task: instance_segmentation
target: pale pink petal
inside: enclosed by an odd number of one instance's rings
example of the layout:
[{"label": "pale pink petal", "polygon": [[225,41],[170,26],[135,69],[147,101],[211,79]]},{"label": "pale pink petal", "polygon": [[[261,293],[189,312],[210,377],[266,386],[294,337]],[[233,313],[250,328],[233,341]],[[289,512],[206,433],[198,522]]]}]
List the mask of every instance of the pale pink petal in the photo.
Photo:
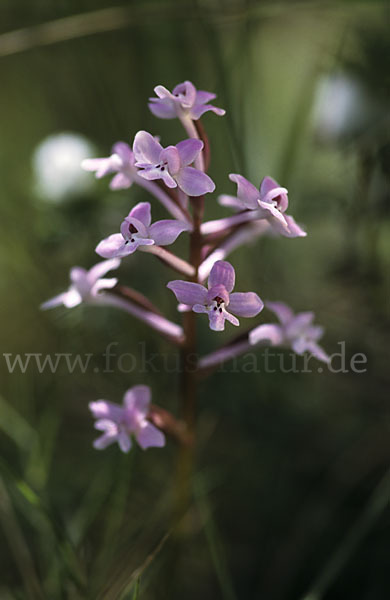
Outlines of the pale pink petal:
[{"label": "pale pink petal", "polygon": [[136,135],[134,139],[133,148],[136,163],[158,164],[161,151],[162,151],[162,147],[151,134],[145,131],[139,131]]},{"label": "pale pink petal", "polygon": [[314,312],[302,312],[293,317],[287,324],[286,329],[286,334],[291,338],[293,338],[301,335],[302,331],[306,331],[309,325],[313,322],[314,316]]},{"label": "pale pink petal", "polygon": [[170,98],[150,98],[149,101],[148,106],[151,112],[157,117],[163,119],[171,119],[177,116],[176,110],[174,104]]},{"label": "pale pink petal", "polygon": [[122,235],[118,233],[119,234],[113,234],[108,237],[100,242],[97,246],[95,250],[99,255],[105,258],[122,257],[126,256],[134,251],[131,245],[126,243]]},{"label": "pale pink petal", "polygon": [[233,315],[229,312],[225,310],[224,313],[225,319],[229,321],[231,324],[235,326],[239,326],[240,324],[239,320]]},{"label": "pale pink petal", "polygon": [[285,212],[288,206],[288,190],[280,186],[272,177],[266,176],[263,180],[260,187],[260,196],[262,201],[266,202],[270,202],[275,199],[279,197],[278,206],[281,212]]},{"label": "pale pink petal", "polygon": [[124,412],[123,407],[117,404],[104,400],[98,400],[89,403],[89,408],[92,414],[95,419],[108,420],[118,423],[121,421]]},{"label": "pale pink petal", "polygon": [[221,309],[222,310],[216,309],[218,310],[212,310],[208,312],[209,318],[209,326],[211,330],[216,331],[223,331],[225,328],[225,323],[226,313]]},{"label": "pale pink petal", "polygon": [[117,441],[117,434],[113,435],[109,433],[107,433],[94,440],[93,445],[94,448],[98,450],[102,450],[104,449],[113,443]]},{"label": "pale pink petal", "polygon": [[232,265],[225,261],[217,261],[211,270],[208,281],[208,287],[211,288],[219,284],[223,284],[229,294],[233,290],[235,283],[235,271]]},{"label": "pale pink petal", "polygon": [[117,269],[120,265],[121,261],[119,258],[112,258],[114,259],[105,260],[98,263],[91,268],[88,272],[87,277],[90,284],[91,285],[96,282],[99,278],[103,276],[113,269]]},{"label": "pale pink petal", "polygon": [[244,203],[240,199],[235,196],[227,195],[220,195],[217,200],[220,205],[226,207],[233,209],[237,211],[244,210],[246,207]]},{"label": "pale pink petal", "polygon": [[264,304],[257,294],[253,292],[249,292],[245,293],[232,293],[230,296],[229,310],[236,315],[244,317],[253,317],[260,313],[264,306]]},{"label": "pale pink petal", "polygon": [[249,336],[249,342],[252,346],[262,342],[269,342],[273,346],[282,344],[284,340],[282,329],[279,325],[271,324],[263,324],[250,331]]},{"label": "pale pink petal", "polygon": [[154,240],[155,244],[163,246],[168,245],[173,243],[182,232],[191,230],[191,225],[188,223],[176,220],[162,220],[154,223],[149,229],[149,233],[150,237]]},{"label": "pale pink petal", "polygon": [[145,227],[149,227],[151,220],[151,206],[149,202],[141,202],[133,207],[128,216],[141,222]]},{"label": "pale pink petal", "polygon": [[213,100],[217,97],[215,93],[207,92],[209,91],[198,90],[196,94],[196,104],[204,104]]},{"label": "pale pink petal", "polygon": [[107,158],[84,159],[81,164],[81,166],[85,171],[95,172],[96,178],[101,178],[108,174],[114,173],[117,169],[115,163],[115,161],[111,160],[111,157],[105,157]]},{"label": "pale pink petal", "polygon": [[118,278],[101,278],[95,283],[91,289],[91,296],[96,296],[101,290],[110,289],[111,289],[116,286],[118,282]]},{"label": "pale pink petal", "polygon": [[312,354],[317,359],[326,363],[330,363],[331,359],[329,355],[324,351],[322,347],[317,344],[313,341],[308,341],[307,343],[306,350]]},{"label": "pale pink petal", "polygon": [[160,167],[149,167],[139,171],[138,174],[143,178],[147,180],[152,181],[159,179],[162,179],[168,188],[173,188],[177,187],[177,183],[169,173],[167,169],[162,170]]},{"label": "pale pink petal", "polygon": [[79,292],[74,288],[72,287],[64,294],[63,299],[63,304],[68,308],[72,308],[78,305],[82,302],[82,297]]},{"label": "pale pink petal", "polygon": [[151,391],[149,386],[143,385],[136,385],[131,388],[125,393],[124,400],[124,404],[127,410],[134,411],[137,415],[138,418],[142,417],[143,418],[147,416],[149,409],[151,398]]},{"label": "pale pink petal", "polygon": [[293,310],[289,306],[284,303],[280,302],[272,302],[266,301],[266,308],[270,310],[275,313],[280,322],[284,325],[286,325],[294,318],[294,314]]},{"label": "pale pink petal", "polygon": [[131,440],[129,434],[124,431],[120,431],[117,436],[117,440],[120,448],[122,452],[127,453],[129,452],[132,446]]},{"label": "pale pink petal", "polygon": [[254,209],[258,208],[258,202],[260,197],[260,193],[258,189],[244,177],[238,174],[230,174],[229,179],[237,184],[237,195],[239,199],[243,202],[246,208],[250,209]]},{"label": "pale pink petal", "polygon": [[46,301],[40,305],[41,310],[45,310],[53,308],[58,306],[64,304],[64,298],[68,292],[64,292]]},{"label": "pale pink petal", "polygon": [[169,172],[172,176],[176,174],[179,170],[181,166],[181,162],[179,153],[178,149],[174,146],[169,146],[163,149],[160,155],[160,163],[167,163]]},{"label": "pale pink petal", "polygon": [[150,423],[145,420],[139,429],[136,435],[137,442],[144,450],[150,447],[161,447],[165,446],[165,436],[160,430]]},{"label": "pale pink petal", "polygon": [[187,166],[181,169],[175,176],[178,185],[184,192],[190,196],[200,196],[204,194],[213,192],[215,189],[215,185],[211,178],[207,174],[192,167]]},{"label": "pale pink petal", "polygon": [[207,293],[207,304],[211,304],[215,299],[220,298],[221,298],[226,305],[229,303],[229,294],[224,285],[220,283],[209,288],[208,292]]},{"label": "pale pink petal", "polygon": [[123,165],[127,165],[132,166],[134,160],[134,156],[129,144],[122,141],[119,141],[114,144],[112,149],[112,153],[118,155],[122,161]]},{"label": "pale pink petal", "polygon": [[84,282],[87,278],[87,270],[81,267],[75,266],[70,269],[70,278],[71,282],[75,284],[79,284],[80,282]]},{"label": "pale pink petal", "polygon": [[159,98],[167,98],[174,99],[174,96],[165,86],[159,85],[154,88],[154,91]]},{"label": "pale pink petal", "polygon": [[207,298],[207,291],[205,287],[199,284],[191,282],[187,282],[179,280],[175,280],[167,283],[167,288],[171,290],[175,295],[177,299],[180,303],[192,306],[198,304],[205,305]]},{"label": "pale pink petal", "polygon": [[192,119],[195,120],[199,119],[203,114],[209,111],[211,111],[218,115],[218,116],[222,116],[226,114],[226,112],[224,109],[216,107],[210,104],[195,104],[191,109],[191,110],[190,114]]},{"label": "pale pink petal", "polygon": [[113,178],[110,183],[109,186],[111,190],[114,190],[127,189],[131,186],[133,182],[131,178],[127,175],[123,173],[117,173]]},{"label": "pale pink petal", "polygon": [[192,164],[203,148],[204,145],[202,141],[197,139],[187,139],[178,143],[176,146],[179,153],[182,166],[187,166]]},{"label": "pale pink petal", "polygon": [[181,105],[186,108],[191,107],[195,103],[196,97],[196,89],[194,85],[190,81],[186,81],[180,84],[179,84],[173,89],[172,93],[174,97],[179,95]]}]

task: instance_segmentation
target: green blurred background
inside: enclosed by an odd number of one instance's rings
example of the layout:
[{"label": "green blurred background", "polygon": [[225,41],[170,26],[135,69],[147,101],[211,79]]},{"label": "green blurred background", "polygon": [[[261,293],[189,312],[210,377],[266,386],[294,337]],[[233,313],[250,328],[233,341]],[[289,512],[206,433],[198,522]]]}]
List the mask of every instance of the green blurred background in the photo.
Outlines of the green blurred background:
[{"label": "green blurred background", "polygon": [[[271,2],[250,0],[130,1],[117,5],[109,0],[1,0],[0,69],[0,330],[2,354],[0,362],[0,598],[5,600],[31,598],[138,598],[144,600],[296,600],[385,600],[389,595],[389,372],[388,366],[390,233],[389,186],[389,55],[388,16],[385,2]],[[49,167],[51,187],[37,165],[36,148],[49,136],[65,133],[80,134],[96,155],[106,156],[116,139],[130,141],[140,128],[161,135],[164,146],[184,138],[179,122],[157,120],[149,113],[146,101],[157,83],[171,87],[186,79],[219,95],[215,104],[228,110],[225,119],[208,113],[204,118],[212,149],[211,173],[219,193],[234,193],[228,172],[240,172],[257,184],[268,173],[289,189],[290,213],[308,229],[307,239],[266,238],[232,255],[241,290],[254,289],[265,299],[286,301],[297,310],[313,310],[326,330],[323,345],[329,353],[339,351],[339,341],[345,341],[347,359],[358,352],[368,356],[365,374],[324,372],[302,373],[216,373],[202,385],[199,403],[199,439],[190,532],[172,566],[173,542],[162,538],[171,527],[177,448],[171,441],[164,450],[134,451],[126,457],[115,446],[102,453],[93,450],[94,431],[87,406],[90,400],[105,398],[120,402],[124,391],[136,383],[149,383],[155,402],[176,412],[178,385],[174,375],[164,372],[101,373],[106,345],[117,341],[117,353],[171,353],[170,346],[131,318],[112,309],[80,307],[41,313],[38,305],[68,287],[68,269],[76,264],[88,267],[96,262],[95,244],[113,230],[135,202],[148,198],[141,189],[111,193],[107,184],[73,172]],[[177,318],[174,301],[164,286],[173,274],[144,253],[122,263],[120,279],[151,297],[173,319]],[[93,353],[88,372],[40,372],[31,364],[24,373],[9,373],[2,353]],[[209,352],[235,333],[229,330],[217,338],[199,318],[201,352]],[[207,199],[207,218],[228,214],[215,202],[216,194]],[[164,211],[153,201],[153,214],[160,219]],[[266,310],[252,325],[272,319]],[[175,246],[186,251],[184,238]]]}]

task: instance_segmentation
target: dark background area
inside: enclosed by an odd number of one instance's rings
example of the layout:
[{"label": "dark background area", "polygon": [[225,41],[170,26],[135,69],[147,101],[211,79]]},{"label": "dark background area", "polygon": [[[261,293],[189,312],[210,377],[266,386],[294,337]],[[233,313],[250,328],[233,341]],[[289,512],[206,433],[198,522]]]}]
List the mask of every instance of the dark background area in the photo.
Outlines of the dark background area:
[{"label": "dark background area", "polygon": [[[385,2],[131,1],[116,5],[108,0],[58,1],[0,0],[0,44],[0,379],[0,598],[5,600],[31,598],[104,598],[246,600],[384,600],[389,597],[389,367],[389,127],[388,15]],[[171,441],[164,450],[133,451],[127,457],[114,446],[101,453],[92,449],[94,432],[87,402],[101,397],[120,402],[126,389],[140,382],[152,386],[154,402],[176,412],[179,385],[172,373],[141,369],[142,354],[173,352],[169,345],[130,317],[108,308],[80,307],[41,313],[38,305],[66,288],[71,265],[93,266],[97,241],[113,231],[132,205],[149,197],[140,188],[111,193],[107,180],[98,182],[75,167],[66,173],[54,164],[51,189],[33,157],[45,138],[66,132],[81,136],[97,156],[105,156],[118,138],[130,142],[140,128],[161,136],[164,146],[184,138],[179,122],[156,120],[146,106],[156,84],[171,87],[186,79],[219,95],[215,104],[228,110],[223,119],[209,113],[202,119],[211,140],[211,173],[219,193],[235,193],[227,173],[240,172],[256,184],[268,173],[289,189],[290,213],[308,229],[306,239],[266,238],[231,255],[241,290],[255,289],[263,299],[282,300],[298,310],[315,310],[317,322],[325,326],[324,348],[332,355],[344,341],[347,364],[356,352],[367,355],[366,373],[318,371],[319,363],[311,361],[313,373],[263,373],[262,350],[258,350],[260,374],[241,362],[237,372],[218,372],[202,384],[199,405],[197,468],[193,483],[192,532],[172,567],[172,543],[168,540],[142,572],[138,593],[133,586],[137,573],[171,525],[177,448]],[[147,255],[139,253],[121,264],[119,279],[151,297],[172,320],[178,319],[172,295],[164,288],[173,273]],[[63,364],[56,374],[29,366],[25,373],[9,373],[3,353],[93,353],[87,373],[69,373]],[[105,348],[114,340],[117,354],[130,352],[141,362],[133,372],[102,373]],[[216,337],[199,317],[200,351],[207,353],[237,333],[231,329]],[[207,219],[229,214],[216,203],[216,193],[207,198]],[[154,219],[164,217],[163,209],[152,200]],[[273,319],[265,310],[251,325]],[[187,252],[184,236],[174,248]]]}]

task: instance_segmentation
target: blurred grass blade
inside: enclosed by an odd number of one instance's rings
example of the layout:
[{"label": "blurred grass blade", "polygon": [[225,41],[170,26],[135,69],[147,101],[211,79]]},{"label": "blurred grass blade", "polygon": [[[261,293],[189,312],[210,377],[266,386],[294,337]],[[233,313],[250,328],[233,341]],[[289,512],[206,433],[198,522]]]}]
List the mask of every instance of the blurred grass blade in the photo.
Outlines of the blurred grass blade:
[{"label": "blurred grass blade", "polygon": [[0,478],[0,522],[16,565],[22,578],[27,599],[35,600],[38,598],[43,600],[44,596],[30,551],[13,509],[11,500],[2,478]]},{"label": "blurred grass blade", "polygon": [[36,432],[24,418],[9,404],[0,395],[0,429],[15,442],[20,449],[29,451],[36,441]]},{"label": "blurred grass blade", "polygon": [[136,582],[133,595],[132,598],[132,600],[139,600],[140,582],[140,577],[139,577]]},{"label": "blurred grass blade", "polygon": [[372,494],[366,507],[357,521],[352,528],[347,534],[342,542],[313,585],[311,589],[301,600],[321,600],[344,567],[363,538],[369,531],[375,522],[389,505],[390,491],[390,470],[388,470],[377,486]]},{"label": "blurred grass blade", "polygon": [[199,476],[194,484],[195,499],[204,524],[204,529],[216,575],[219,583],[223,599],[226,600],[238,600],[234,590],[232,580],[227,566],[222,544],[218,532],[216,524],[212,517],[210,504],[208,500],[203,479]]}]

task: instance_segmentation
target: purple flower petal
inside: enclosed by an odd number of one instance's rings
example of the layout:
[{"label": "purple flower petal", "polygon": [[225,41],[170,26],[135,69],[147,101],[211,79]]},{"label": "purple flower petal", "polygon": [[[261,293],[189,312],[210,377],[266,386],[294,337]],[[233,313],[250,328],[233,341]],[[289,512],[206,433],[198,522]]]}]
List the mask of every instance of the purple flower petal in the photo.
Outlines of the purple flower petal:
[{"label": "purple flower petal", "polygon": [[303,331],[306,331],[309,326],[313,321],[314,317],[314,312],[301,312],[296,315],[285,325],[286,329],[286,333],[288,337],[292,338],[299,337]]},{"label": "purple flower petal", "polygon": [[244,210],[246,207],[244,203],[238,198],[234,196],[228,195],[220,195],[217,200],[220,205],[223,206],[234,209],[234,210],[239,211]]},{"label": "purple flower petal", "polygon": [[98,450],[102,450],[104,449],[113,443],[117,441],[117,435],[115,434],[109,433],[105,433],[105,434],[94,440],[93,445],[94,448]]},{"label": "purple flower petal", "polygon": [[313,341],[308,341],[306,346],[306,350],[312,354],[317,359],[326,363],[330,363],[331,360],[329,355],[317,344]]},{"label": "purple flower petal", "polygon": [[137,167],[137,163],[158,164],[161,151],[162,151],[162,147],[151,134],[145,131],[139,131],[134,138],[133,149]]},{"label": "purple flower petal", "polygon": [[235,283],[235,271],[231,264],[225,261],[217,261],[211,270],[208,281],[208,287],[211,288],[219,284],[223,284],[229,294],[233,290]]},{"label": "purple flower petal", "polygon": [[134,251],[131,245],[126,243],[122,235],[118,233],[117,234],[113,234],[108,237],[100,242],[97,246],[95,250],[99,255],[105,258],[122,257],[126,256]]},{"label": "purple flower petal", "polygon": [[282,212],[286,211],[288,207],[288,190],[285,188],[280,186],[272,177],[266,176],[263,180],[260,186],[260,197],[262,202],[269,203],[273,201],[277,201],[277,205],[278,209]]},{"label": "purple flower petal", "polygon": [[128,216],[132,218],[136,219],[142,223],[146,228],[150,226],[151,220],[151,206],[149,202],[141,202],[134,206],[130,212]]},{"label": "purple flower petal", "polygon": [[[96,178],[101,178],[116,171],[116,167],[115,163],[112,159],[112,156],[107,158],[84,159],[81,164],[81,166],[85,171],[95,172]],[[119,163],[117,166],[120,167]]]},{"label": "purple flower petal", "polygon": [[64,292],[46,301],[40,305],[41,310],[45,310],[53,308],[58,306],[64,303],[64,299],[67,293],[68,292]]},{"label": "purple flower petal", "polygon": [[174,188],[178,186],[176,182],[166,169],[163,171],[158,167],[148,167],[138,172],[141,177],[145,179],[150,180],[162,179],[168,188]]},{"label": "purple flower petal", "polygon": [[156,86],[155,85],[154,91],[159,98],[165,98],[174,99],[174,97],[172,93],[164,86],[160,85]]},{"label": "purple flower petal", "polygon": [[112,150],[112,154],[117,154],[120,158],[124,166],[127,165],[132,166],[134,162],[134,156],[130,146],[126,143],[122,141],[118,141],[113,145]]},{"label": "purple flower petal", "polygon": [[172,176],[176,174],[180,169],[181,164],[179,152],[176,146],[171,145],[162,150],[160,157],[160,163],[167,164],[169,172]]},{"label": "purple flower petal", "polygon": [[63,304],[68,308],[72,308],[78,305],[82,302],[83,299],[81,295],[78,290],[72,287],[69,290],[63,294]]},{"label": "purple flower petal", "polygon": [[286,325],[293,319],[294,315],[293,310],[289,306],[284,303],[280,302],[272,302],[266,301],[266,308],[270,310],[275,313],[280,322],[284,325]]},{"label": "purple flower petal", "polygon": [[162,220],[154,223],[149,229],[149,233],[150,237],[154,240],[155,244],[162,246],[168,245],[173,243],[181,233],[185,231],[189,231],[192,227],[188,223],[177,220]]},{"label": "purple flower petal", "polygon": [[165,446],[165,437],[163,433],[157,428],[149,422],[145,421],[141,426],[136,434],[136,438],[138,443],[144,450],[150,447],[161,447]]},{"label": "purple flower petal", "polygon": [[224,313],[225,319],[235,326],[239,326],[240,324],[239,320],[233,315],[229,313],[229,312],[225,310]]},{"label": "purple flower petal", "polygon": [[213,310],[208,312],[209,318],[209,326],[211,330],[216,331],[224,331],[225,327],[225,315],[223,311],[221,313],[219,310],[213,311]]},{"label": "purple flower petal", "polygon": [[151,391],[149,386],[143,385],[136,385],[131,388],[125,393],[124,400],[124,405],[128,411],[134,411],[137,415],[137,417],[145,418],[148,413],[151,400]]},{"label": "purple flower petal", "polygon": [[282,344],[284,338],[283,334],[282,329],[279,325],[271,324],[263,324],[253,329],[249,334],[249,341],[251,345],[255,345],[261,342],[269,342],[273,346]]},{"label": "purple flower petal", "polygon": [[175,177],[178,185],[184,192],[190,196],[200,196],[206,193],[214,192],[215,184],[209,176],[201,171],[192,167],[187,166],[181,169]]},{"label": "purple flower petal", "polygon": [[186,81],[180,84],[179,84],[174,88],[172,93],[174,97],[178,96],[180,100],[180,104],[185,108],[190,107],[195,103],[196,97],[197,92],[195,87],[190,81]]},{"label": "purple flower petal", "polygon": [[258,202],[260,198],[260,193],[258,189],[244,177],[238,174],[230,174],[229,179],[237,184],[237,195],[239,199],[243,202],[246,208],[251,209],[258,209]]},{"label": "purple flower petal", "polygon": [[223,302],[227,305],[229,304],[229,294],[224,285],[222,284],[217,284],[209,288],[207,295],[207,304],[208,304],[212,303],[215,299],[220,298],[224,301]]},{"label": "purple flower petal", "polygon": [[209,91],[198,90],[196,96],[196,104],[204,104],[213,100],[217,97],[215,93],[207,92]]},{"label": "purple flower petal", "polygon": [[109,186],[111,190],[114,190],[127,189],[132,186],[133,181],[127,174],[121,173],[117,173],[113,178],[110,183]]},{"label": "purple flower petal", "polygon": [[307,235],[306,231],[303,229],[297,224],[292,216],[284,214],[284,217],[287,223],[288,228],[288,232],[283,228],[282,236],[293,238],[298,237],[306,237]]},{"label": "purple flower petal", "polygon": [[177,115],[174,104],[172,103],[171,99],[167,98],[150,98],[149,101],[148,106],[150,110],[156,117],[164,119],[171,119],[176,117]]},{"label": "purple flower petal", "polygon": [[100,291],[108,289],[112,289],[118,283],[118,279],[116,278],[101,278],[93,285],[90,292],[91,296],[96,296]]},{"label": "purple flower petal", "polygon": [[218,116],[222,116],[226,114],[226,112],[224,109],[216,107],[212,105],[208,104],[197,104],[191,108],[191,117],[194,121],[195,120],[199,119],[203,114],[209,111],[211,111],[218,115]]},{"label": "purple flower petal", "polygon": [[203,148],[204,145],[202,141],[197,139],[187,139],[177,143],[176,147],[179,153],[182,166],[187,166],[192,164]]},{"label": "purple flower petal", "polygon": [[205,287],[199,284],[195,283],[178,280],[174,280],[167,284],[167,288],[171,290],[175,295],[177,299],[180,303],[192,306],[196,304],[205,305],[207,298],[207,291]]},{"label": "purple flower petal", "polygon": [[134,236],[138,236],[144,238],[148,238],[148,230],[142,221],[134,217],[130,214],[122,222],[120,228],[121,234],[125,240],[130,239]]},{"label": "purple flower petal", "polygon": [[87,277],[90,285],[93,285],[98,279],[106,274],[110,271],[119,267],[121,262],[119,258],[113,258],[113,259],[102,261],[93,266],[88,272]]},{"label": "purple flower petal", "polygon": [[232,293],[230,296],[229,311],[238,316],[245,317],[253,317],[260,313],[264,306],[264,304],[257,294],[253,292],[249,292],[245,293]]},{"label": "purple flower petal", "polygon": [[95,419],[104,419],[119,423],[123,416],[124,411],[122,406],[105,400],[99,400],[88,403],[89,408],[92,414]]},{"label": "purple flower petal", "polygon": [[120,431],[117,436],[117,441],[122,452],[127,453],[129,452],[132,446],[131,440],[129,434],[124,431]]}]

